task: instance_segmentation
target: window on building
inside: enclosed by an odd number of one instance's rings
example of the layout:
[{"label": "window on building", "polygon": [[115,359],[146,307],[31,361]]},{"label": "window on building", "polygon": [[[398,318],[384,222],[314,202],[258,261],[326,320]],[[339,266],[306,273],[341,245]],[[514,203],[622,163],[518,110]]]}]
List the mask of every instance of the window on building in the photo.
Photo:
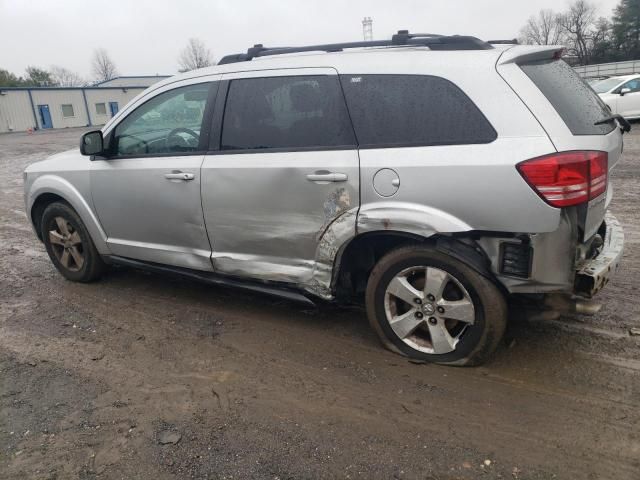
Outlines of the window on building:
[{"label": "window on building", "polygon": [[104,103],[96,103],[95,106],[96,114],[99,115],[106,115],[106,104]]},{"label": "window on building", "polygon": [[62,107],[62,116],[66,118],[67,117],[74,117],[74,109],[72,104],[64,104],[60,107]]},{"label": "window on building", "polygon": [[424,75],[342,75],[341,79],[359,145],[365,147],[473,144],[488,143],[496,139],[497,134],[482,113],[460,88],[444,78]]},{"label": "window on building", "polygon": [[202,83],[174,89],[157,95],[137,108],[122,121],[116,128],[114,134],[114,150],[117,155],[132,155],[189,152],[198,151],[200,147],[200,135],[204,112],[211,83]]},{"label": "window on building", "polygon": [[325,76],[292,76],[233,80],[229,87],[222,131],[222,150],[239,150],[252,149],[351,146],[355,145],[355,139],[337,77]]}]

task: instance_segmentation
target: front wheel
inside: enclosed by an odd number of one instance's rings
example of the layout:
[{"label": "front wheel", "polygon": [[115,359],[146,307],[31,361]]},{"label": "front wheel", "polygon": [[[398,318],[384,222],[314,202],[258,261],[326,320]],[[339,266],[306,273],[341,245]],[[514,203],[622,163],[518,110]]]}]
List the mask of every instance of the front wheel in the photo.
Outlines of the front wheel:
[{"label": "front wheel", "polygon": [[47,206],[43,213],[41,223],[41,234],[48,254],[55,267],[68,280],[79,282],[90,282],[99,278],[105,269],[105,265],[96,249],[90,236],[80,217],[67,203],[56,202]]},{"label": "front wheel", "polygon": [[369,321],[385,345],[390,349],[411,358],[450,365],[477,365],[483,363],[493,353],[502,337],[506,326],[507,310],[505,299],[499,289],[489,280],[461,261],[425,246],[411,246],[394,250],[383,257],[374,268],[370,276],[366,293],[366,304]]}]

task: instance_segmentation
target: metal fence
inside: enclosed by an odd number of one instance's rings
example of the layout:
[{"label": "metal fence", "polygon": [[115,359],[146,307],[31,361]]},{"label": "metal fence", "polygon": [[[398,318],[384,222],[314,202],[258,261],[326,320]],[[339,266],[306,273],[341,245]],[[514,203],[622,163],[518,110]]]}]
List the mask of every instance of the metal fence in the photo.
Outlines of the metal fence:
[{"label": "metal fence", "polygon": [[640,60],[633,61],[628,61],[609,63],[581,66],[575,66],[574,68],[578,74],[585,78],[589,78],[606,77],[622,75],[635,74],[640,73]]}]

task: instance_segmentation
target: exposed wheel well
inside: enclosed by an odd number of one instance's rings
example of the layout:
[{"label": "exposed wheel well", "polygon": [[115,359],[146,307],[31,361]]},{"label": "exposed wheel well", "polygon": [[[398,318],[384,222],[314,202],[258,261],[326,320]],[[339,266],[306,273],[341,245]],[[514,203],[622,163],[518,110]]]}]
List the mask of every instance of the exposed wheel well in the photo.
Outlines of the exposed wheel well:
[{"label": "exposed wheel well", "polygon": [[42,193],[36,200],[33,205],[31,209],[31,220],[35,228],[38,237],[42,242],[41,229],[41,221],[43,212],[46,207],[52,203],[57,202],[62,202],[68,204],[66,200],[60,196],[52,193]]},{"label": "exposed wheel well", "polygon": [[452,236],[438,234],[428,238],[402,232],[393,232],[386,231],[366,233],[356,237],[347,245],[341,255],[334,278],[334,291],[338,300],[355,302],[359,303],[363,301],[369,276],[377,262],[390,251],[407,245],[418,244],[430,245],[447,254],[457,258],[484,275],[495,281],[490,271],[490,262],[483,250],[473,240],[473,234]]}]

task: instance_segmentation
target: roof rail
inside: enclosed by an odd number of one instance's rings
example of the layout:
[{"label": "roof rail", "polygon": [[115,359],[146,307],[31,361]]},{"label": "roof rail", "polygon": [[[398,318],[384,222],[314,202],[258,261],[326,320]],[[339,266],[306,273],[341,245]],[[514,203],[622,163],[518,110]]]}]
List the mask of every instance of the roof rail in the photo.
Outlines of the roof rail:
[{"label": "roof rail", "polygon": [[412,34],[407,30],[400,30],[389,40],[380,40],[314,45],[298,47],[279,47],[271,48],[265,47],[261,44],[257,44],[248,49],[246,53],[233,54],[225,56],[219,61],[218,65],[247,61],[257,57],[316,51],[337,52],[352,48],[396,46],[426,46],[433,50],[482,50],[494,48],[489,43],[472,36],[461,36],[457,35],[449,36],[434,34]]},{"label": "roof rail", "polygon": [[486,42],[493,45],[494,44],[513,44],[518,45],[519,43],[518,39],[514,38],[515,39],[505,40],[489,40]]}]

